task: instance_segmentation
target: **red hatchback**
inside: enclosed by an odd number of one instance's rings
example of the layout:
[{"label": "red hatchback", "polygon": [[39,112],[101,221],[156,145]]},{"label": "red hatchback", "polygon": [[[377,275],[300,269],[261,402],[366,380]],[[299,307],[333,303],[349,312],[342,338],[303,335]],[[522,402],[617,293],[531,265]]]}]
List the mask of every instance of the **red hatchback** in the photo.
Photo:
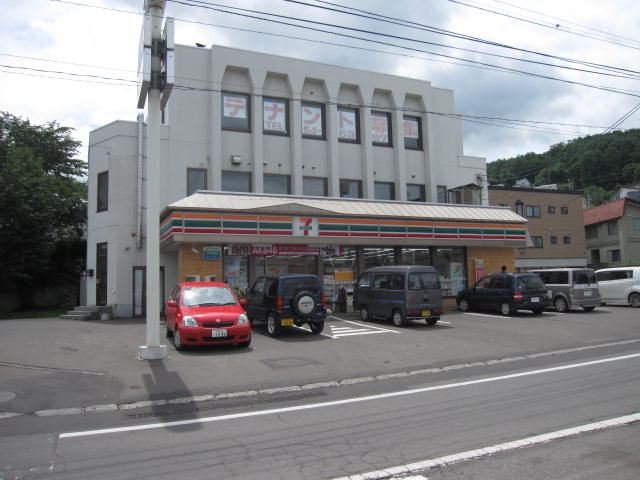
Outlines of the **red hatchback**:
[{"label": "red hatchback", "polygon": [[172,337],[176,350],[181,350],[190,345],[205,345],[234,343],[241,347],[248,347],[251,342],[251,326],[243,308],[235,293],[224,283],[216,282],[186,282],[177,284],[166,304],[166,329],[167,337]]}]

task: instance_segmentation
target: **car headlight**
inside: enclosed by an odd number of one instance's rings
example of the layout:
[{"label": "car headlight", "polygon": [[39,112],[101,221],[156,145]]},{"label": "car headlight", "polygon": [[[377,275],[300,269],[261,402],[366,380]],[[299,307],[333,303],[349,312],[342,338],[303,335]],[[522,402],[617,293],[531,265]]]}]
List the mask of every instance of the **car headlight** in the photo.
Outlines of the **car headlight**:
[{"label": "car headlight", "polygon": [[243,313],[238,316],[237,324],[239,325],[243,325],[249,323],[249,320],[245,313]]},{"label": "car headlight", "polygon": [[184,316],[182,320],[182,325],[188,327],[198,327],[198,324],[195,318],[191,316]]}]

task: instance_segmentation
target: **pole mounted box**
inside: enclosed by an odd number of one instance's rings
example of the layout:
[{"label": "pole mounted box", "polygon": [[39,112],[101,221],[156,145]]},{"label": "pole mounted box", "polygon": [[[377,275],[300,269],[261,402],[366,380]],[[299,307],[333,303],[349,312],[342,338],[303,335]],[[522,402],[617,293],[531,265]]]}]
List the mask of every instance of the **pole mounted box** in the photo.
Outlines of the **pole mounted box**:
[{"label": "pole mounted box", "polygon": [[149,90],[152,86],[152,78],[160,78],[161,98],[161,109],[165,108],[170,96],[175,80],[175,50],[174,27],[174,19],[170,17],[166,19],[164,28],[162,34],[162,40],[158,46],[158,53],[160,56],[160,71],[156,72],[152,71],[152,57],[154,53],[153,47],[152,30],[152,19],[150,13],[145,13],[140,39],[138,55],[138,85],[137,108],[141,109],[144,108]]}]

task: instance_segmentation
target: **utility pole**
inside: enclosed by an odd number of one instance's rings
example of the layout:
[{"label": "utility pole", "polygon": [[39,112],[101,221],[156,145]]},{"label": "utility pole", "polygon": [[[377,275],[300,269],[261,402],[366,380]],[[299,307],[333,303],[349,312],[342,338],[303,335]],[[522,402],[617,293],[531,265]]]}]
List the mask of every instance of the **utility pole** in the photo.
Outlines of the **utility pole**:
[{"label": "utility pole", "polygon": [[145,17],[141,41],[139,69],[142,77],[138,99],[138,108],[143,108],[147,96],[147,156],[146,213],[146,345],[139,346],[139,358],[145,360],[163,359],[168,355],[166,345],[160,345],[160,252],[159,235],[160,191],[160,155],[161,95],[165,86],[162,71],[167,49],[162,33],[162,23],[165,4],[165,0],[145,0]]}]

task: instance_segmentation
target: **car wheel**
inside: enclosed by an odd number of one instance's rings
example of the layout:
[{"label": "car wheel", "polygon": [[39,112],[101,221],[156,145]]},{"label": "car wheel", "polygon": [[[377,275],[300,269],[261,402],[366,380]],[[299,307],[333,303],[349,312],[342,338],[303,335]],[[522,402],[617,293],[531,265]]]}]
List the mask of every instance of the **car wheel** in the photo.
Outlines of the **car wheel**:
[{"label": "car wheel", "polygon": [[242,348],[246,348],[250,346],[251,342],[251,338],[249,338],[249,340],[243,342],[239,342],[237,343],[238,347]]},{"label": "car wheel", "polygon": [[458,307],[460,311],[466,312],[470,310],[470,306],[468,301],[466,299],[462,298],[459,302]]},{"label": "car wheel", "polygon": [[361,305],[360,308],[360,316],[361,320],[366,321],[370,321],[371,319],[371,317],[368,311],[368,307],[365,305]]},{"label": "car wheel", "polygon": [[507,302],[503,302],[500,306],[500,311],[502,315],[508,316],[514,313],[513,307]]},{"label": "car wheel", "polygon": [[584,306],[583,309],[588,312],[593,311],[595,308],[595,306]]},{"label": "car wheel", "polygon": [[632,307],[636,308],[640,308],[640,294],[635,292],[634,292],[629,295],[629,303]]},{"label": "car wheel", "polygon": [[323,331],[324,327],[324,321],[317,321],[315,322],[310,322],[309,325],[310,329],[313,334],[319,334]]},{"label": "car wheel", "polygon": [[437,318],[431,318],[426,320],[427,325],[432,326],[437,325],[435,324],[439,321],[439,317]]},{"label": "car wheel", "polygon": [[277,337],[280,333],[281,329],[281,325],[279,323],[277,319],[273,314],[269,314],[266,321],[267,327],[267,333],[272,337]]},{"label": "car wheel", "polygon": [[563,297],[556,297],[554,300],[554,307],[557,312],[565,313],[568,309],[568,305],[566,301]]},{"label": "car wheel", "polygon": [[181,338],[180,334],[179,329],[177,326],[175,330],[173,333],[173,340],[174,346],[177,351],[182,351],[185,349],[185,345],[181,342]]},{"label": "car wheel", "polygon": [[537,308],[532,310],[534,314],[538,315],[542,314],[544,309],[540,308]]},{"label": "car wheel", "polygon": [[393,323],[396,327],[400,327],[405,325],[406,324],[406,320],[401,310],[397,309],[393,311],[392,318]]}]

